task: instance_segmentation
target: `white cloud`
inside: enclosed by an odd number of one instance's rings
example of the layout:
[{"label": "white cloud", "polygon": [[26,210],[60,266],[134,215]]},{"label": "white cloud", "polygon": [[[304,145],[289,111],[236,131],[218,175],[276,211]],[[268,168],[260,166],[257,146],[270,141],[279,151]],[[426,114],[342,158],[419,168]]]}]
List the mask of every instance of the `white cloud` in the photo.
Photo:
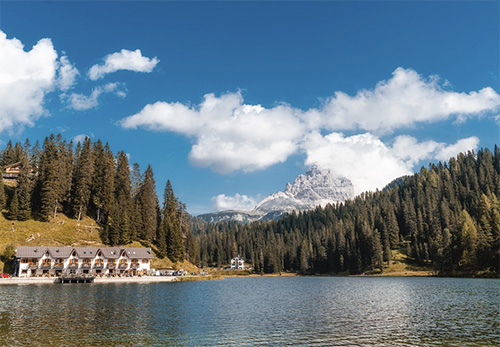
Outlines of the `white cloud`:
[{"label": "white cloud", "polygon": [[[138,113],[123,119],[120,123],[122,127],[133,129],[141,127],[154,131],[172,131],[193,138],[194,142],[189,157],[194,164],[211,168],[214,172],[225,173],[240,170],[247,172],[266,168],[277,163],[286,161],[289,156],[304,151],[311,158],[317,157],[309,151],[322,151],[307,142],[325,132],[337,132],[344,129],[357,130],[365,134],[355,137],[339,139],[333,135],[322,139],[326,143],[334,141],[335,147],[361,146],[371,153],[376,153],[382,164],[395,167],[387,177],[399,173],[406,173],[422,160],[436,157],[438,150],[444,151],[446,144],[429,141],[418,143],[416,139],[404,136],[396,138],[393,148],[388,148],[377,136],[413,126],[419,123],[430,123],[455,118],[476,116],[499,109],[500,95],[489,87],[467,93],[461,93],[445,90],[446,80],[441,87],[439,78],[435,76],[425,79],[412,69],[397,68],[389,80],[380,82],[371,90],[361,90],[353,97],[339,91],[320,108],[303,111],[284,104],[270,108],[245,104],[240,93],[231,93],[217,97],[212,94],[206,94],[201,104],[196,107],[179,103],[158,102],[147,105]],[[363,183],[362,186],[379,186],[378,182],[374,184]],[[384,155],[384,149],[391,152],[390,158]],[[465,147],[474,145],[469,139]],[[408,147],[412,147],[411,153],[405,153]],[[382,176],[376,182],[385,180]]]},{"label": "white cloud", "polygon": [[144,57],[139,49],[132,51],[123,49],[119,52],[117,52],[107,55],[104,59],[104,63],[101,65],[97,64],[91,67],[88,73],[89,78],[92,80],[97,80],[104,77],[107,74],[115,72],[119,70],[126,70],[138,72],[151,72],[158,63],[159,61],[156,57],[152,58]]},{"label": "white cloud", "polygon": [[125,97],[126,95],[125,91],[119,89],[121,85],[118,83],[110,83],[94,88],[89,96],[77,93],[66,94],[62,94],[61,97],[62,100],[67,103],[67,107],[78,111],[82,111],[97,107],[99,103],[98,98],[103,94],[109,93],[113,93],[120,97]]},{"label": "white cloud", "polygon": [[79,74],[78,70],[71,64],[66,56],[62,56],[59,60],[59,66],[57,80],[57,84],[60,90],[64,91],[64,92],[72,88],[75,84],[76,78]]},{"label": "white cloud", "polygon": [[402,159],[396,157],[384,143],[379,138],[372,134],[368,133],[346,137],[340,133],[332,133],[323,137],[318,132],[310,135],[304,146],[307,154],[306,164],[311,165],[315,164],[320,167],[330,169],[336,174],[340,176],[349,178],[353,183],[356,194],[365,191],[383,187],[392,180],[397,177],[410,174],[411,173],[406,164]]},{"label": "white cloud", "polygon": [[452,157],[456,156],[462,152],[466,152],[470,150],[477,150],[479,143],[479,139],[476,137],[471,137],[463,139],[456,142],[454,145],[444,146],[435,154],[434,159],[442,161],[448,161]]},{"label": "white cloud", "polygon": [[346,137],[340,133],[332,133],[323,137],[318,132],[310,135],[304,145],[307,156],[306,164],[311,165],[315,164],[321,167],[330,169],[339,176],[350,178],[353,183],[356,194],[370,190],[381,189],[395,178],[405,175],[411,174],[415,166],[425,160],[435,160],[447,161],[461,152],[477,149],[479,142],[478,137],[473,137],[462,139],[451,145],[431,141],[419,142],[416,138],[408,136],[399,136],[392,147],[388,147],[375,135],[368,133]]},{"label": "white cloud", "polygon": [[459,121],[469,117],[479,115],[485,112],[490,112],[498,109],[500,105],[500,95],[489,87],[467,93],[460,93],[446,90],[440,85],[438,76],[432,76],[427,80],[411,69],[398,68],[394,71],[391,79],[379,82],[373,90],[361,90],[354,96],[350,96],[340,91],[335,92],[333,97],[327,100],[320,110],[313,109],[306,113],[305,117],[314,126],[333,131],[344,130],[358,130],[374,132],[380,134],[388,134],[397,129],[413,127],[416,123],[430,123],[448,119],[455,115]]},{"label": "white cloud", "polygon": [[131,128],[144,127],[151,130],[160,131],[171,131],[194,137],[196,141],[189,155],[190,160],[198,166],[209,167],[216,172],[227,173],[237,170],[242,170],[248,172],[265,168],[280,162],[284,162],[287,158],[298,150],[298,144],[306,131],[295,110],[286,105],[279,105],[271,109],[264,108],[259,105],[244,105],[241,93],[233,93],[217,97],[212,94],[205,95],[203,102],[197,107],[191,107],[178,103],[159,102],[147,106],[137,114],[124,119],[119,123],[125,128]]},{"label": "white cloud", "polygon": [[246,211],[251,210],[257,205],[258,199],[245,195],[241,195],[237,193],[233,196],[227,196],[223,194],[218,195],[211,198],[214,207],[217,211],[230,210],[241,210]]},{"label": "white cloud", "polygon": [[57,53],[54,49],[50,39],[41,39],[29,51],[25,51],[22,42],[16,38],[8,39],[5,33],[0,30],[0,98],[1,102],[0,113],[0,132],[12,130],[15,126],[18,130],[26,125],[31,127],[35,120],[45,113],[44,101],[45,95],[54,89],[57,64]]},{"label": "white cloud", "polygon": [[89,137],[89,138],[91,137],[85,134],[80,134],[75,136],[74,136],[72,140],[74,144],[80,143],[83,144],[86,138]]}]

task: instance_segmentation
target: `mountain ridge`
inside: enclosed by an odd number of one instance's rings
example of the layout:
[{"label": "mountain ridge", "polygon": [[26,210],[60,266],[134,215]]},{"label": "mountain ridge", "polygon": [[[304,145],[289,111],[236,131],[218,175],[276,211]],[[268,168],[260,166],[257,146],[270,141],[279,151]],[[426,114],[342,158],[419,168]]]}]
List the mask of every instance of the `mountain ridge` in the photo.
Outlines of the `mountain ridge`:
[{"label": "mountain ridge", "polygon": [[314,165],[307,170],[305,174],[301,174],[296,177],[293,184],[287,183],[284,190],[271,194],[260,201],[251,211],[235,210],[229,210],[199,215],[198,217],[208,222],[235,221],[244,223],[248,223],[260,220],[275,220],[280,218],[283,214],[302,211],[310,210],[320,206],[324,207],[328,204],[334,204],[339,202],[343,202],[354,197],[354,189],[352,183],[348,178],[337,178],[331,170],[321,169]]}]

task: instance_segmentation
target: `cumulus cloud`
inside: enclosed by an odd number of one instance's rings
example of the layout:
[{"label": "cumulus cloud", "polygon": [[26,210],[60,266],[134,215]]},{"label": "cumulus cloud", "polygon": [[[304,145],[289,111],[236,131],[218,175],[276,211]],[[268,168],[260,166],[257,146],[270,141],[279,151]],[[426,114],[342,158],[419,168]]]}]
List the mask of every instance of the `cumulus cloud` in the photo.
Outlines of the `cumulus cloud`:
[{"label": "cumulus cloud", "polygon": [[57,53],[54,49],[50,39],[41,39],[29,51],[25,51],[22,42],[15,38],[9,40],[4,32],[0,30],[0,98],[1,102],[0,113],[0,132],[27,125],[32,126],[34,121],[47,112],[44,108],[44,99],[46,94],[54,89],[57,66]]},{"label": "cumulus cloud", "polygon": [[72,88],[76,82],[76,78],[79,74],[78,70],[71,64],[66,56],[62,56],[59,60],[59,64],[57,80],[57,84],[60,90],[64,91],[64,92]]},{"label": "cumulus cloud", "polygon": [[138,72],[151,72],[158,63],[159,61],[156,57],[152,58],[144,57],[139,49],[132,51],[123,49],[119,52],[116,52],[108,55],[104,58],[104,62],[101,64],[97,64],[91,67],[88,73],[88,77],[92,80],[97,80],[102,78],[107,74],[115,72],[119,70],[126,70]]},{"label": "cumulus cloud", "polygon": [[398,136],[392,147],[386,145],[375,135],[368,133],[346,137],[341,133],[332,133],[325,136],[316,133],[310,135],[304,145],[307,155],[306,164],[330,169],[337,175],[349,178],[353,183],[356,194],[366,191],[372,191],[382,188],[395,178],[411,174],[414,166],[423,160],[437,160],[446,161],[460,153],[470,150],[476,150],[480,140],[476,137],[462,139],[451,145],[430,141],[419,142],[416,138],[408,136]]},{"label": "cumulus cloud", "polygon": [[125,97],[126,93],[121,87],[120,83],[110,83],[94,88],[89,96],[82,94],[77,93],[65,94],[60,95],[62,100],[66,103],[68,108],[73,109],[78,111],[82,111],[97,107],[99,105],[98,98],[103,94],[108,93],[112,93],[120,97]]},{"label": "cumulus cloud", "polygon": [[217,211],[230,210],[241,210],[246,211],[251,210],[255,207],[258,202],[256,198],[245,195],[241,195],[237,193],[233,196],[227,196],[223,194],[218,195],[211,198],[213,206]]},{"label": "cumulus cloud", "polygon": [[203,101],[197,108],[177,103],[158,102],[147,106],[137,114],[124,119],[119,123],[125,128],[131,128],[144,127],[151,130],[176,132],[195,138],[195,143],[192,147],[189,157],[194,164],[204,167],[209,167],[216,172],[227,173],[237,170],[242,170],[247,172],[266,168],[274,164],[283,162],[291,155],[297,151],[299,142],[306,131],[303,124],[290,106],[286,105],[279,105],[271,109],[267,109],[259,105],[244,105],[240,92],[227,94],[217,97],[213,94],[206,94]]},{"label": "cumulus cloud", "polygon": [[320,109],[313,109],[305,114],[308,121],[316,126],[335,131],[342,130],[358,130],[374,132],[378,134],[388,134],[397,129],[413,127],[416,123],[428,123],[446,120],[453,116],[460,120],[498,109],[500,105],[500,95],[489,87],[467,93],[460,93],[444,89],[439,83],[439,79],[436,75],[426,79],[411,69],[404,69],[400,67],[393,72],[391,79],[379,82],[373,90],[361,90],[355,96],[350,96],[340,91],[335,92],[333,96],[327,100]]},{"label": "cumulus cloud", "polygon": [[307,154],[306,165],[312,165],[314,164],[320,167],[330,169],[337,175],[349,178],[352,182],[354,186],[356,194],[365,191],[383,187],[393,179],[397,177],[410,174],[411,172],[403,160],[396,157],[384,143],[375,135],[368,133],[346,137],[340,133],[333,133],[323,136],[318,133],[310,135],[305,145],[305,150]]},{"label": "cumulus cloud", "polygon": [[[122,127],[130,129],[143,128],[153,131],[171,131],[187,136],[194,142],[188,157],[193,163],[220,173],[227,173],[240,170],[247,172],[264,169],[274,164],[286,161],[291,155],[301,153],[306,155],[306,164],[314,164],[331,169],[335,172],[352,180],[357,192],[381,188],[395,178],[411,173],[415,166],[425,160],[447,160],[459,152],[477,148],[479,141],[478,137],[472,137],[450,144],[428,140],[422,142],[410,136],[402,135],[392,138],[388,135],[421,124],[467,119],[498,111],[500,107],[500,95],[488,86],[478,91],[456,92],[448,89],[449,83],[443,82],[436,76],[424,78],[412,69],[397,68],[390,79],[378,83],[373,89],[360,91],[353,96],[338,91],[319,108],[301,110],[286,104],[278,104],[271,108],[245,104],[241,93],[230,93],[219,96],[207,94],[199,105],[192,106],[176,102],[158,102],[147,105],[138,113],[123,119],[119,123]],[[344,129],[357,134],[347,137],[341,133]],[[380,139],[384,134],[386,143]]]},{"label": "cumulus cloud", "polygon": [[75,136],[74,136],[72,140],[74,144],[75,143],[76,144],[80,142],[82,145],[88,136],[89,138],[91,137],[85,134],[80,134]]}]

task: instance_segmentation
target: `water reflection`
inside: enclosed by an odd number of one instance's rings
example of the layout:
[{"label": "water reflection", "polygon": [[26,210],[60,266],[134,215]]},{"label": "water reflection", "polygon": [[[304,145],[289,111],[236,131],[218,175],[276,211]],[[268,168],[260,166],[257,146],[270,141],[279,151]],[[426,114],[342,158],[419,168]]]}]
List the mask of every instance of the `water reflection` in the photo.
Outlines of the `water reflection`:
[{"label": "water reflection", "polygon": [[500,280],[420,278],[340,278],[314,277],[310,278],[241,278],[215,281],[173,283],[129,284],[29,285],[0,287],[0,341],[7,346],[71,345],[80,346],[106,345],[111,346],[332,346],[352,345],[363,346],[500,346],[500,320],[498,310],[500,306]]}]

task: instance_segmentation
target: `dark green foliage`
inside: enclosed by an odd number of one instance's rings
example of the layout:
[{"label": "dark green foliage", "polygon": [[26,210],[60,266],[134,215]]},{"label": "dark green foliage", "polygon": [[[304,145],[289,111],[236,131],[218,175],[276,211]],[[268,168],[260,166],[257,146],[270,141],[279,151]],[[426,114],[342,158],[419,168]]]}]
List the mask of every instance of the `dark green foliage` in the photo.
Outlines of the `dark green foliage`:
[{"label": "dark green foliage", "polygon": [[71,197],[71,203],[72,215],[79,220],[86,215],[90,199],[93,180],[94,162],[94,158],[90,139],[86,136],[83,146],[79,152],[77,158],[73,176],[73,183]]},{"label": "dark green foliage", "polygon": [[6,203],[6,198],[5,189],[3,181],[3,177],[1,180],[0,178],[0,212],[5,207]]},{"label": "dark green foliage", "polygon": [[201,264],[220,267],[229,264],[235,247],[240,255],[253,265],[256,272],[274,272],[278,269],[308,273],[346,273],[356,274],[375,269],[383,270],[383,264],[391,262],[392,250],[397,249],[406,254],[416,263],[424,265],[433,265],[438,273],[468,275],[484,270],[499,273],[500,261],[500,150],[496,145],[493,153],[486,149],[459,155],[446,164],[433,164],[414,175],[400,178],[393,186],[382,191],[364,193],[352,200],[334,206],[330,205],[307,212],[293,213],[276,222],[259,222],[248,225],[240,225],[234,222],[208,224],[198,220],[193,221],[193,231],[200,246]]},{"label": "dark green foliage", "polygon": [[17,190],[15,190],[12,198],[8,207],[7,218],[11,220],[17,220],[18,216],[19,208],[19,202],[18,197]]},{"label": "dark green foliage", "polygon": [[164,194],[164,201],[162,215],[162,224],[160,228],[162,228],[166,238],[167,255],[169,259],[175,262],[184,260],[185,248],[182,231],[183,226],[182,225],[183,215],[184,211],[182,209],[183,205],[179,203],[174,194],[170,181],[168,179]]},{"label": "dark green foliage", "polygon": [[142,239],[152,242],[156,235],[158,219],[157,213],[158,209],[158,199],[156,195],[156,190],[154,177],[152,168],[149,164],[144,174],[144,178],[139,186],[135,201],[138,211],[138,217],[139,221],[138,226],[139,234]]},{"label": "dark green foliage", "polygon": [[26,156],[24,156],[21,162],[22,170],[18,178],[18,186],[16,190],[18,198],[18,208],[17,219],[20,221],[25,221],[31,218],[31,204],[32,184],[31,167]]}]

